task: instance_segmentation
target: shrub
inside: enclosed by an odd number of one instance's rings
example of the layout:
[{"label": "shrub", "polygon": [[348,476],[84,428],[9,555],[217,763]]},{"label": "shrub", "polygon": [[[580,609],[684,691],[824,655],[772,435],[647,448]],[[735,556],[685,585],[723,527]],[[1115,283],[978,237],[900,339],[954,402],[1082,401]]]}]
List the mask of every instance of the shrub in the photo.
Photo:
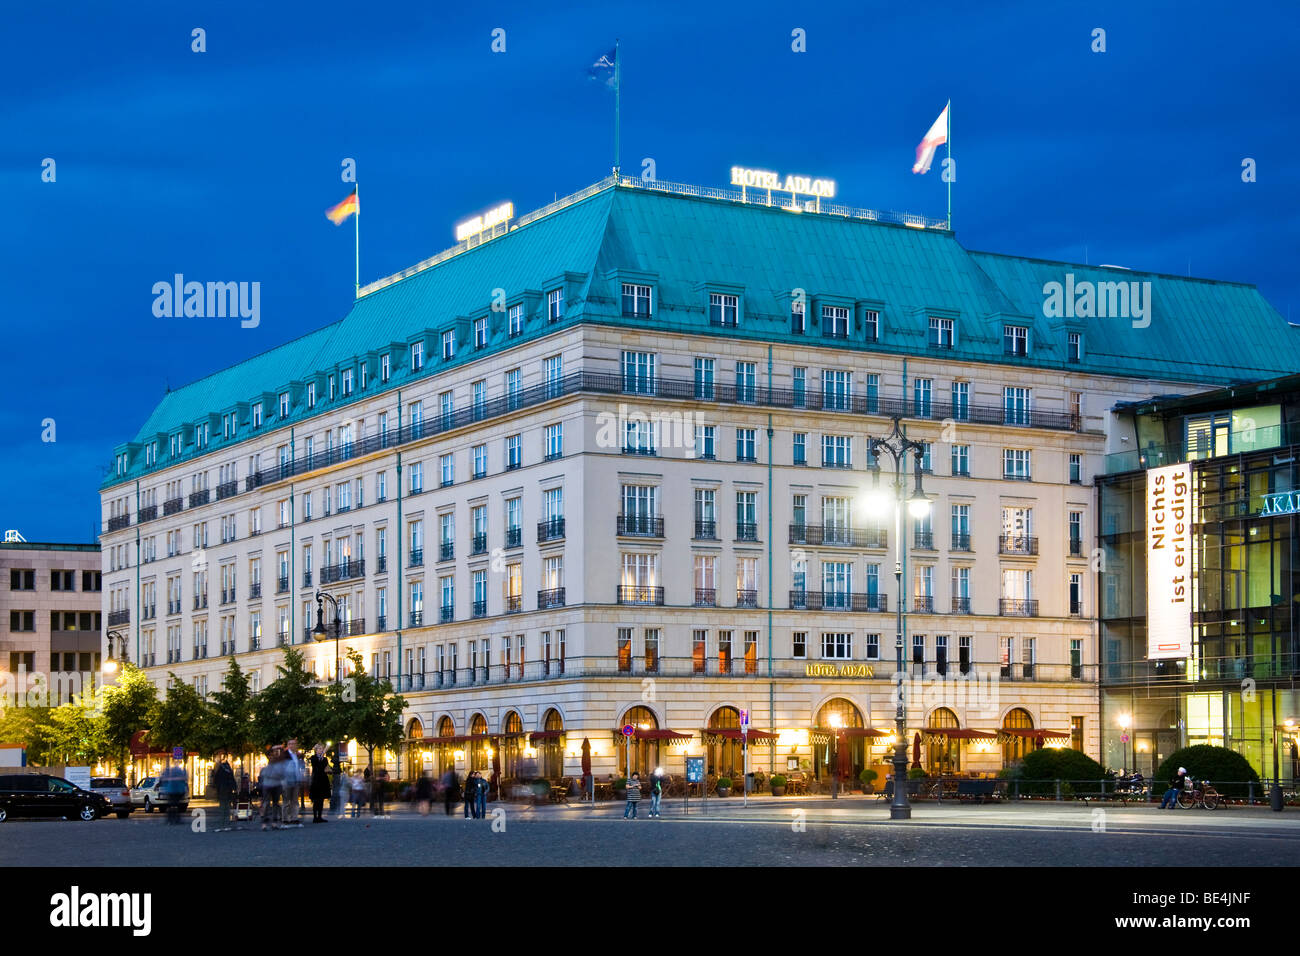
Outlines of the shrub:
[{"label": "shrub", "polygon": [[718,789],[729,789],[732,785],[732,780],[727,777],[719,777],[716,784]]},{"label": "shrub", "polygon": [[[1044,748],[1027,753],[1023,759],[1020,775],[1020,793],[1028,795],[1055,796],[1056,788],[1055,781],[1097,781],[1096,787],[1086,787],[1082,789],[1096,789],[1106,774],[1100,764],[1082,752],[1069,748]],[[1063,786],[1062,795],[1066,795]]]},{"label": "shrub", "polygon": [[878,773],[876,770],[869,768],[865,768],[859,773],[859,778],[865,786],[871,784],[878,778]]},{"label": "shrub", "polygon": [[1255,798],[1260,800],[1264,795],[1256,772],[1241,754],[1228,748],[1206,745],[1195,745],[1175,751],[1160,765],[1156,772],[1153,788],[1164,789],[1179,767],[1186,768],[1190,777],[1197,781],[1208,779],[1219,793],[1232,799],[1244,800],[1248,798],[1249,790],[1246,782],[1253,782]]},{"label": "shrub", "polygon": [[774,774],[770,780],[770,786],[773,788],[784,788],[787,784],[787,779],[784,775],[778,774]]},{"label": "shrub", "polygon": [[625,790],[627,785],[627,779],[623,777],[613,779],[613,790]]},{"label": "shrub", "polygon": [[924,779],[927,775],[924,769],[917,767],[918,768],[913,768],[908,771],[908,779]]}]

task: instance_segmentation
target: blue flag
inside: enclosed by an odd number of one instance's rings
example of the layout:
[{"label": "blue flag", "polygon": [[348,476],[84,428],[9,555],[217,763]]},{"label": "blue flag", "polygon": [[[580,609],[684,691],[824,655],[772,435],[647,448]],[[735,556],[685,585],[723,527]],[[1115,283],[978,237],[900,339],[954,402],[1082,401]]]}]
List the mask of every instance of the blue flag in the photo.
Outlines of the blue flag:
[{"label": "blue flag", "polygon": [[616,61],[617,55],[616,48],[611,48],[608,52],[601,55],[587,68],[588,78],[598,80],[603,80],[611,89],[615,83]]}]

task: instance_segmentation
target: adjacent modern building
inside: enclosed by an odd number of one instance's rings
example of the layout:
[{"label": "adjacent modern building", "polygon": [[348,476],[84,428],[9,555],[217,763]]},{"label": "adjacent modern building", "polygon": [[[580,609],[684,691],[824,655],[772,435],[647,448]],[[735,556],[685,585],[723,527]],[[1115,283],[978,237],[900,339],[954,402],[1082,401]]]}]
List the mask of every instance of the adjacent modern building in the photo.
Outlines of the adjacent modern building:
[{"label": "adjacent modern building", "polygon": [[27,542],[15,535],[0,544],[0,585],[7,628],[0,637],[1,694],[7,698],[60,704],[97,685],[101,669],[101,647],[104,643],[100,545]]},{"label": "adjacent modern building", "polygon": [[[1134,437],[1113,411],[1167,392],[1188,395],[1292,370],[1300,337],[1251,286],[967,251],[943,225],[842,207],[771,206],[767,194],[611,178],[364,288],[343,320],[167,394],[117,455],[103,488],[104,612],[129,616],[132,656],[162,683],[170,673],[210,693],[233,653],[261,686],[273,679],[285,645],[300,646],[322,682],[335,677],[335,642],[313,640],[319,589],[337,601],[341,641],[407,697],[408,746],[392,762],[404,777],[427,765],[575,775],[585,737],[599,776],[630,765],[681,772],[683,755],[706,753],[716,771],[740,771],[740,712],[761,732],[750,766],[824,773],[883,765],[895,715],[896,561],[901,569],[907,739],[927,767],[993,771],[1035,746],[1068,745],[1102,758],[1096,481]],[[868,438],[887,435],[896,417],[909,438],[926,443],[919,479],[931,506],[922,519],[870,512]]]}]

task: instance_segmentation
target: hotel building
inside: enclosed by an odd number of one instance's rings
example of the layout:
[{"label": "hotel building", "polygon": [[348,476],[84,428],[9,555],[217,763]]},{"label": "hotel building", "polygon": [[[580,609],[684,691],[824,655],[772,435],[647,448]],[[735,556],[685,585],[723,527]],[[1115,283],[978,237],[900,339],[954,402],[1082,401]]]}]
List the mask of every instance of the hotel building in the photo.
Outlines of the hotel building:
[{"label": "hotel building", "polygon": [[[391,762],[400,777],[455,761],[459,771],[503,761],[502,774],[576,775],[583,737],[590,741],[596,774],[658,766],[680,774],[683,755],[706,753],[716,771],[739,771],[739,711],[771,737],[751,753],[751,767],[826,774],[832,765],[881,768],[894,723],[896,561],[902,560],[908,736],[927,766],[994,771],[1029,748],[1056,743],[1102,756],[1094,555],[1098,523],[1095,478],[1124,447],[1111,408],[1164,392],[1190,393],[1286,371],[1300,339],[1252,287],[967,251],[943,224],[832,205],[623,178],[606,180],[364,288],[344,319],[167,394],[117,457],[103,488],[105,610],[129,616],[135,656],[160,683],[168,674],[213,691],[232,652],[264,687],[287,645],[301,646],[322,682],[333,678],[334,641],[313,642],[317,588],[338,599],[343,641],[405,695],[408,744]],[[926,443],[921,480],[932,506],[924,520],[867,514],[868,438],[887,435],[896,415],[909,438]],[[1045,318],[1044,285],[1096,286],[1104,318]],[[1211,315],[1240,333],[1215,339],[1213,364],[1184,324]],[[1148,282],[1146,318],[1112,317],[1136,295]]]}]

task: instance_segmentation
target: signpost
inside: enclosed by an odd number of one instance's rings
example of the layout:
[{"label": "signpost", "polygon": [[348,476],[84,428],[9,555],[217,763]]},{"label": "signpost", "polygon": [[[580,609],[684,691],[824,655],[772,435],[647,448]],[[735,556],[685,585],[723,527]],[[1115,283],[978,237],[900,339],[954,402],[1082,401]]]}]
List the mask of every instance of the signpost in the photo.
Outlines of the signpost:
[{"label": "signpost", "polygon": [[625,724],[621,730],[626,739],[625,742],[625,787],[630,781],[630,750],[632,743],[632,738],[635,733],[635,727],[631,724]]},{"label": "signpost", "polygon": [[740,725],[742,736],[742,755],[743,789],[742,806],[747,808],[747,798],[749,786],[748,755],[747,743],[749,728],[749,709],[740,709]]},{"label": "signpost", "polygon": [[701,756],[686,756],[685,761],[687,786],[686,791],[686,812],[689,813],[689,784],[698,783],[702,784],[702,791],[706,796],[705,779],[705,758]]},{"label": "signpost", "polygon": [[184,750],[182,746],[177,746],[172,749],[171,755],[173,759],[180,761],[184,759]]}]

